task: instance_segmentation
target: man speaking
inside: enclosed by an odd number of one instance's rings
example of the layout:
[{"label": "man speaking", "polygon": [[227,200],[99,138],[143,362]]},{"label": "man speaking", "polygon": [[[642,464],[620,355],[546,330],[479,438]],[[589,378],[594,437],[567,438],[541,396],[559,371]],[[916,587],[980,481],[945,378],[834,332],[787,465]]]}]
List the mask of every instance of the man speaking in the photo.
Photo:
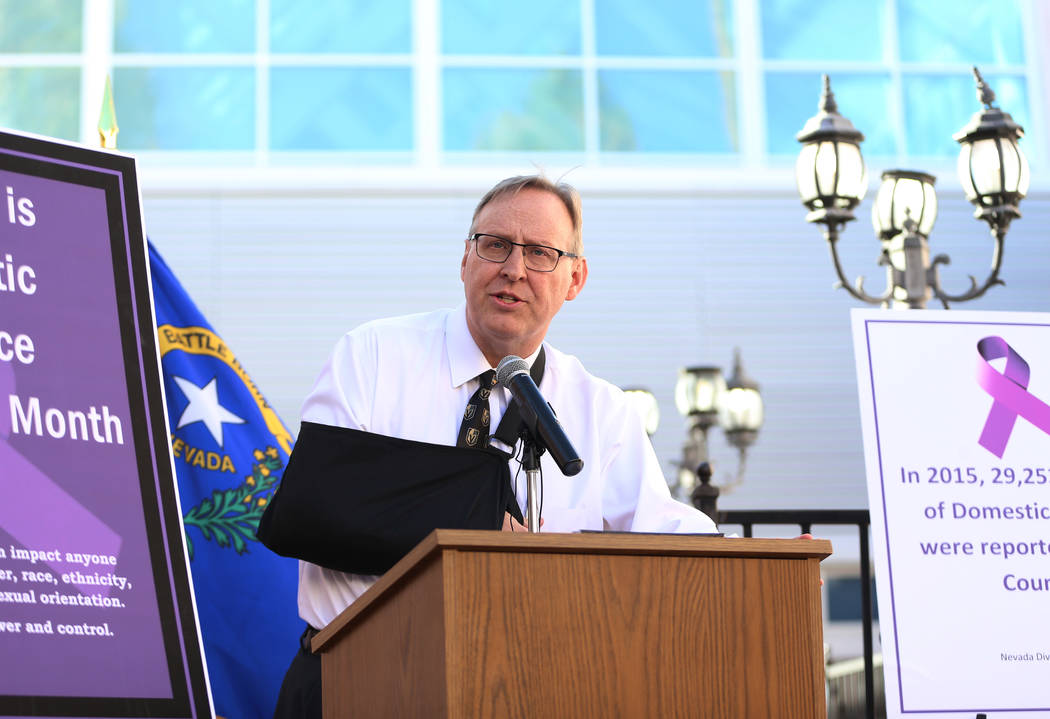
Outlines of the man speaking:
[{"label": "man speaking", "polygon": [[[276,717],[321,717],[320,658],[309,652],[309,639],[359,597],[403,551],[372,535],[396,535],[410,524],[420,524],[417,511],[422,504],[425,519],[411,536],[420,538],[436,527],[525,529],[520,508],[528,506],[519,460],[512,456],[518,429],[502,419],[520,424],[509,393],[494,381],[494,367],[511,354],[524,359],[543,397],[549,402],[584,465],[577,475],[565,477],[548,454],[541,457],[543,531],[552,532],[587,530],[705,533],[717,531],[710,518],[672,498],[641,419],[618,388],[589,374],[577,359],[543,343],[549,326],[565,301],[576,299],[586,283],[589,268],[583,254],[580,200],[573,187],[538,176],[522,176],[498,182],[477,204],[459,268],[466,299],[458,308],[368,322],[339,340],[302,409],[303,426],[274,506],[275,514],[293,482],[320,482],[319,475],[339,492],[353,486],[369,492],[367,515],[347,521],[370,528],[345,541],[356,551],[328,551],[340,542],[307,520],[297,524],[319,551],[283,551],[300,557],[299,612],[309,627],[282,686]],[[358,500],[317,500],[352,514]],[[456,508],[483,506],[485,514]],[[336,510],[326,506],[316,508],[319,516]],[[483,501],[474,501],[476,492],[489,492]]]}]

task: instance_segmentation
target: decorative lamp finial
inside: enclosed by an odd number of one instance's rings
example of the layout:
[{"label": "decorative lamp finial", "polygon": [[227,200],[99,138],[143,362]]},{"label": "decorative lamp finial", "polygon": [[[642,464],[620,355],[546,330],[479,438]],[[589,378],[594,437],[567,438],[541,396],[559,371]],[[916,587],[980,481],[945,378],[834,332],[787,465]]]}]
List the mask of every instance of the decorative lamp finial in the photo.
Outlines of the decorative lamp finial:
[{"label": "decorative lamp finial", "polygon": [[828,114],[837,113],[838,111],[837,105],[831,88],[829,75],[825,74],[822,76],[823,84],[823,90],[819,109]]},{"label": "decorative lamp finial", "polygon": [[996,96],[993,90],[984,80],[977,67],[973,66],[972,70],[977,88],[977,100],[989,109],[993,108],[993,103],[995,102]]}]

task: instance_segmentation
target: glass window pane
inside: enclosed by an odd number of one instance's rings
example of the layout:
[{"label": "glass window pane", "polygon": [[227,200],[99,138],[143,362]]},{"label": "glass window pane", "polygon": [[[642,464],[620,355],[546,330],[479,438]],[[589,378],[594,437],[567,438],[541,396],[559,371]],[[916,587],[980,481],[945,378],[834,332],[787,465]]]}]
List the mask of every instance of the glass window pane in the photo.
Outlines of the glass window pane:
[{"label": "glass window pane", "polygon": [[725,153],[738,151],[735,81],[732,73],[644,70],[608,70],[599,72],[601,150],[618,151],[706,153]]},{"label": "glass window pane", "polygon": [[174,68],[118,68],[114,70],[113,89],[119,127],[118,145],[127,150],[254,150],[255,140],[254,120],[255,88],[254,70],[250,68],[198,67]]},{"label": "glass window pane", "polygon": [[[906,124],[906,147],[908,155],[955,157],[959,152],[959,145],[951,136],[966,124],[972,115],[983,107],[977,100],[974,80],[969,73],[950,74],[906,75],[902,77]],[[996,94],[996,105],[1012,116],[1015,121],[1030,130],[1027,95],[1023,76],[984,76]],[[929,108],[937,108],[932,113]]]},{"label": "glass window pane", "polygon": [[563,70],[449,68],[443,72],[443,99],[444,149],[453,151],[476,150],[529,151],[578,151],[584,149],[582,79],[579,71]]},{"label": "glass window pane", "polygon": [[[831,83],[840,114],[848,118],[865,137],[860,149],[865,157],[896,155],[898,146],[891,120],[893,106],[889,74],[859,74],[837,73],[831,76]],[[765,75],[766,136],[768,152],[773,155],[797,155],[802,148],[795,137],[807,120],[818,112],[823,87],[820,73],[770,73]]]},{"label": "glass window pane", "polygon": [[164,2],[153,0],[115,0],[114,46],[117,52],[172,53],[197,53],[204,52],[227,53],[252,52],[255,48],[255,0],[183,0]]},{"label": "glass window pane", "polygon": [[1018,0],[998,0],[992,3],[985,0],[898,0],[898,18],[901,59],[906,62],[960,62],[979,65],[983,63],[1008,64],[1021,64],[1025,63],[1023,29]]},{"label": "glass window pane", "polygon": [[82,0],[0,0],[0,53],[43,52],[79,52],[81,48],[82,26]]},{"label": "glass window pane", "polygon": [[0,126],[75,141],[79,139],[80,72],[78,68],[0,68]]},{"label": "glass window pane", "polygon": [[411,2],[407,0],[316,0],[307,5],[298,0],[270,0],[270,49],[276,53],[406,53],[411,51]]},{"label": "glass window pane", "polygon": [[580,9],[578,0],[530,0],[526,2],[493,2],[489,0],[442,0],[441,12],[442,51],[451,54],[540,55],[578,55],[580,51]]},{"label": "glass window pane", "polygon": [[270,132],[272,149],[297,151],[316,150],[411,151],[413,144],[413,110],[411,73],[408,68],[300,68],[273,68],[270,85]]},{"label": "glass window pane", "polygon": [[731,57],[733,53],[733,0],[649,0],[645,3],[634,0],[600,0],[594,4],[596,52],[600,55],[619,55],[685,57]]},{"label": "glass window pane", "polygon": [[883,57],[885,30],[885,2],[843,2],[839,0],[761,0],[760,7],[763,56],[768,59],[880,61]]}]

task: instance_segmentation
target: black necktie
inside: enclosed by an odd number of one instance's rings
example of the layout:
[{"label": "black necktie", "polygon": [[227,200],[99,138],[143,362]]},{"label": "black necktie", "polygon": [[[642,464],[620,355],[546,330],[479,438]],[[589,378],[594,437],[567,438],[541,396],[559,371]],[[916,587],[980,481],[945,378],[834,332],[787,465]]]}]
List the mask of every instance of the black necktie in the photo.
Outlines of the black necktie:
[{"label": "black necktie", "polygon": [[489,398],[492,389],[496,384],[495,370],[490,369],[481,374],[478,378],[480,386],[470,398],[464,412],[462,421],[457,440],[457,447],[481,448],[486,446],[489,436],[490,419]]}]

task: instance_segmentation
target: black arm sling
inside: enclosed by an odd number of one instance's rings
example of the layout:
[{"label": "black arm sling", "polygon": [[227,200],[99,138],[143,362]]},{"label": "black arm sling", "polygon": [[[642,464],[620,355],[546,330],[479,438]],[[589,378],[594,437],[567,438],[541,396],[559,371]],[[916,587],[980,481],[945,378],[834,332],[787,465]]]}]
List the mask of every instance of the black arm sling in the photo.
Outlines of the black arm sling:
[{"label": "black arm sling", "polygon": [[[273,552],[344,572],[373,575],[384,573],[436,528],[500,530],[506,511],[520,522],[524,521],[513,491],[508,461],[512,455],[491,446],[476,449],[426,443],[304,421],[283,476],[258,525],[257,538]],[[493,436],[512,449],[523,429],[517,403],[512,399]],[[545,368],[545,353],[542,347],[529,373],[538,386]]]}]

